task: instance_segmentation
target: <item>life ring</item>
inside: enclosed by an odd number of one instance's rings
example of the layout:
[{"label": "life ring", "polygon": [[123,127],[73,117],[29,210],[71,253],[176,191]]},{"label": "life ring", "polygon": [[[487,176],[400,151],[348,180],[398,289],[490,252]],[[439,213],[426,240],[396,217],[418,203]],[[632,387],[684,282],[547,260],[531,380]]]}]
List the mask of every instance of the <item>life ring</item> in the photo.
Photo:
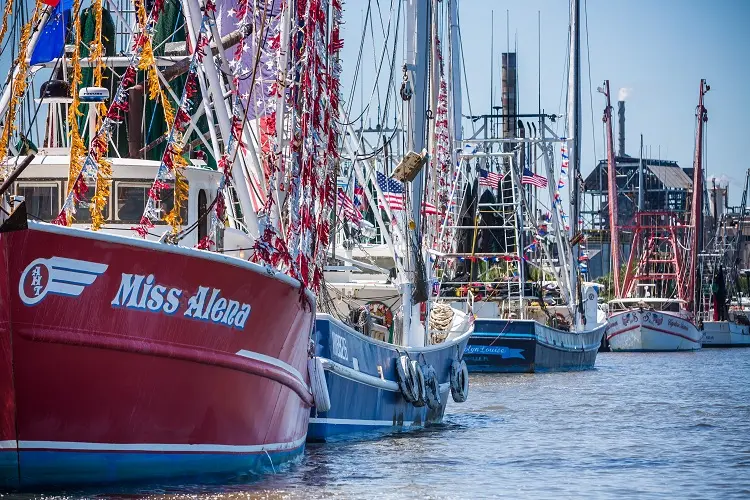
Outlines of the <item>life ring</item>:
[{"label": "life ring", "polygon": [[437,409],[441,406],[440,389],[439,383],[435,369],[431,365],[427,365],[425,372],[426,405],[431,409]]},{"label": "life ring", "polygon": [[418,398],[418,390],[416,387],[416,378],[413,372],[411,363],[407,355],[401,355],[396,361],[396,365],[398,381],[398,385],[405,400],[411,403],[415,402]]},{"label": "life ring", "polygon": [[422,369],[417,361],[411,361],[412,372],[415,378],[415,384],[414,386],[416,390],[415,393],[419,395],[413,403],[415,407],[423,407],[426,403],[426,383],[424,374]]},{"label": "life ring", "polygon": [[465,402],[468,396],[469,384],[469,378],[468,369],[464,360],[458,361],[459,360],[454,360],[451,366],[451,393],[454,401],[458,403]]},{"label": "life ring", "polygon": [[331,406],[331,402],[322,361],[319,357],[314,357],[308,360],[308,370],[311,388],[316,411],[321,412],[326,412],[330,410]]}]

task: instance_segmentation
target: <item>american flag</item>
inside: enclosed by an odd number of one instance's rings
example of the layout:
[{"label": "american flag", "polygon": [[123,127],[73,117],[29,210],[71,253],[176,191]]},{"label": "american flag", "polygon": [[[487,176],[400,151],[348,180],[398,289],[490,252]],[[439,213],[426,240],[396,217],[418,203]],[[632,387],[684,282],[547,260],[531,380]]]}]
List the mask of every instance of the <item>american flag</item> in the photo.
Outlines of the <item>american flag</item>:
[{"label": "american flag", "polygon": [[403,184],[395,180],[388,178],[383,174],[377,171],[377,181],[384,199],[378,199],[378,204],[379,208],[387,210],[404,210],[405,206],[404,191]]},{"label": "american flag", "polygon": [[354,206],[351,200],[342,189],[338,189],[337,204],[339,210],[343,209],[344,214],[346,218],[356,223],[360,221],[362,217],[360,213]]},{"label": "american flag", "polygon": [[360,211],[364,210],[366,211],[368,206],[367,203],[367,199],[364,192],[364,188],[355,181],[354,194],[353,202],[355,207],[357,207]]},{"label": "american flag", "polygon": [[497,188],[498,184],[502,180],[502,176],[497,173],[487,171],[487,170],[479,169],[479,185],[488,187],[493,188]]},{"label": "american flag", "polygon": [[524,168],[521,184],[530,184],[542,188],[547,187],[548,183],[547,178],[537,174],[531,172],[528,168]]},{"label": "american flag", "polygon": [[437,207],[433,204],[429,202],[425,201],[424,201],[422,205],[422,213],[425,215],[437,215],[438,213]]}]

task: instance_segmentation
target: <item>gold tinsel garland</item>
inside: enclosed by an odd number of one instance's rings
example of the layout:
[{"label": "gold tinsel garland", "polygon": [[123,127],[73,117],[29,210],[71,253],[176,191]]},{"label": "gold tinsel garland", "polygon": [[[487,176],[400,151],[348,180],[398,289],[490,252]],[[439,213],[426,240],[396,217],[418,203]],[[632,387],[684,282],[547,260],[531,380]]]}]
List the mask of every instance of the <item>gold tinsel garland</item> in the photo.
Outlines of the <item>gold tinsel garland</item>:
[{"label": "gold tinsel garland", "polygon": [[[158,98],[162,106],[167,129],[171,129],[175,119],[175,112],[159,80],[156,63],[151,40],[147,40],[143,48],[139,68],[147,72],[147,86],[149,100],[154,101]],[[180,210],[188,194],[188,185],[185,179],[184,169],[188,162],[182,155],[182,150],[175,147],[173,173],[175,178],[174,193],[174,202],[172,210],[164,216],[163,220],[169,224],[176,234],[182,223]],[[146,12],[142,2],[138,2],[137,9],[137,18],[145,18]]]},{"label": "gold tinsel garland", "polygon": [[[80,8],[80,0],[74,0],[72,8],[72,12],[74,13],[73,30],[75,36],[73,52],[71,59],[72,72],[70,85],[72,102],[68,109],[68,122],[71,143],[68,184],[68,194],[74,188],[76,180],[82,170],[87,151],[80,134],[78,123],[78,118],[84,114],[79,109],[79,86],[82,80],[82,73],[80,63],[80,52],[81,36],[80,19],[77,14]],[[69,224],[73,221],[68,220]]]},{"label": "gold tinsel garland", "polygon": [[[104,222],[104,213],[110,193],[111,164],[103,155],[98,162],[99,166],[94,197],[92,197],[89,209],[91,214],[93,231],[100,229]],[[94,86],[101,86],[104,71],[102,29],[102,0],[94,0],[93,5],[95,20],[95,29],[93,41],[91,45],[90,58],[94,61],[93,80]],[[100,116],[106,113],[107,109],[103,102],[97,105],[97,129]],[[94,131],[89,131],[90,137]]]},{"label": "gold tinsel garland", "polygon": [[[94,61],[93,78],[93,85],[97,87],[101,87],[105,66],[103,60],[103,50],[104,46],[102,36],[103,15],[102,0],[94,0],[92,4],[95,18],[95,29],[93,41],[90,46],[90,59]],[[107,113],[107,106],[102,102],[97,107],[97,116],[99,117]]]},{"label": "gold tinsel garland", "polygon": [[171,211],[165,215],[163,220],[172,227],[172,231],[176,234],[179,230],[182,224],[181,209],[183,202],[187,199],[189,187],[184,174],[184,169],[189,162],[182,156],[182,150],[175,145],[174,149],[175,151],[173,169],[175,179],[174,190],[174,202]]},{"label": "gold tinsel garland", "polygon": [[[0,136],[0,160],[6,156],[8,152],[8,147],[11,138],[16,129],[15,122],[16,112],[19,101],[26,91],[27,85],[27,74],[29,67],[26,56],[27,50],[31,35],[32,28],[38,24],[41,13],[41,0],[37,0],[31,20],[22,27],[19,42],[19,49],[18,56],[14,62],[14,67],[18,67],[18,71],[12,82],[12,92],[5,120],[4,127]],[[3,166],[3,171],[0,175],[4,178],[5,174]]]},{"label": "gold tinsel garland", "polygon": [[7,31],[7,22],[10,15],[12,11],[13,4],[13,0],[7,0],[7,2],[4,9],[2,21],[2,25],[0,27],[0,44],[1,44]]}]

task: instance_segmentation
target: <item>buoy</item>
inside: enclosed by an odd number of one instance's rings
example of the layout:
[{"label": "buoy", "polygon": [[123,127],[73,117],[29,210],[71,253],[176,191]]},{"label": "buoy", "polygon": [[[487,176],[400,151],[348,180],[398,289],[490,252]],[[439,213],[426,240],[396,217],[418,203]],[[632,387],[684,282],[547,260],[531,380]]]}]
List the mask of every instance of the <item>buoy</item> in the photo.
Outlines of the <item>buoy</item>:
[{"label": "buoy", "polygon": [[465,402],[468,396],[469,384],[469,379],[468,370],[465,361],[454,360],[451,366],[451,393],[454,401],[458,403]]},{"label": "buoy", "polygon": [[326,412],[330,410],[331,406],[331,402],[325,376],[325,372],[323,366],[322,361],[318,356],[308,359],[308,371],[310,379],[311,388],[316,410],[319,412]]},{"label": "buoy", "polygon": [[435,370],[431,365],[427,365],[426,370],[423,370],[425,374],[426,404],[431,409],[437,409],[441,406],[440,389],[439,382],[437,378],[437,374]]},{"label": "buoy", "polygon": [[423,372],[418,362],[416,361],[411,361],[411,366],[415,379],[415,394],[417,394],[417,399],[412,403],[417,407],[423,407],[426,403],[426,390],[425,377]]},{"label": "buoy", "polygon": [[401,355],[396,361],[397,374],[399,387],[403,396],[408,402],[413,403],[418,399],[418,393],[416,390],[415,376],[413,372],[409,358],[405,355]]}]

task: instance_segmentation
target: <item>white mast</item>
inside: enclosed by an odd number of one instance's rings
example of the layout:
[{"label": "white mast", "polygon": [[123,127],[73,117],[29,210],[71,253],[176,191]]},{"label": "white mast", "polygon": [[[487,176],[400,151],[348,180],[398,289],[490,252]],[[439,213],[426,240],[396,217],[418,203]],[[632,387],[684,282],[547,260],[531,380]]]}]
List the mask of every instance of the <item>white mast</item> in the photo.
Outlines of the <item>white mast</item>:
[{"label": "white mast", "polygon": [[[449,0],[449,12],[450,28],[449,32],[450,42],[449,46],[451,51],[449,76],[452,90],[452,103],[451,110],[453,121],[453,138],[458,145],[462,139],[462,94],[461,77],[462,73],[461,66],[461,39],[460,28],[458,22],[458,10],[459,0]],[[452,150],[452,156],[455,165],[456,158]]]},{"label": "white mast", "polygon": [[[409,103],[409,115],[407,135],[407,149],[419,153],[425,148],[426,93],[428,80],[427,69],[429,22],[429,0],[408,0],[407,13],[406,67],[413,85],[413,95]],[[424,167],[412,182],[407,185],[412,203],[412,213],[408,225],[414,228],[407,227],[406,242],[409,257],[402,292],[403,322],[405,344],[416,348],[425,344],[424,333],[418,320],[420,313],[418,304],[413,304],[412,295],[414,288],[412,282],[415,278],[417,261],[412,242],[421,242],[420,213],[423,195],[422,191],[425,173]],[[421,251],[421,244],[417,244],[417,251]],[[412,322],[412,318],[418,319]]]},{"label": "white mast", "polygon": [[[226,143],[229,139],[231,133],[230,129],[231,125],[228,109],[223,90],[224,89],[213,61],[213,57],[208,53],[205,63],[201,66],[208,81],[208,90],[214,104],[214,108],[222,139]],[[257,235],[257,217],[253,208],[247,183],[242,168],[232,168],[232,175],[234,186],[239,198],[245,220],[250,228],[255,228]],[[202,17],[201,10],[198,0],[183,0],[183,9],[186,19],[186,24],[191,41],[195,42],[200,29],[200,25]],[[220,40],[215,43],[221,44]]]},{"label": "white mast", "polygon": [[[575,237],[578,231],[579,209],[579,199],[580,147],[581,142],[580,133],[580,39],[579,32],[580,6],[578,0],[571,0],[570,9],[570,57],[568,84],[568,107],[567,111],[568,123],[569,187],[570,204],[569,217],[569,236],[571,240]],[[578,288],[578,256],[577,245],[571,245],[570,283],[571,303],[575,303],[577,299],[576,292]],[[577,330],[578,322],[578,314],[574,314],[574,325]]]}]

